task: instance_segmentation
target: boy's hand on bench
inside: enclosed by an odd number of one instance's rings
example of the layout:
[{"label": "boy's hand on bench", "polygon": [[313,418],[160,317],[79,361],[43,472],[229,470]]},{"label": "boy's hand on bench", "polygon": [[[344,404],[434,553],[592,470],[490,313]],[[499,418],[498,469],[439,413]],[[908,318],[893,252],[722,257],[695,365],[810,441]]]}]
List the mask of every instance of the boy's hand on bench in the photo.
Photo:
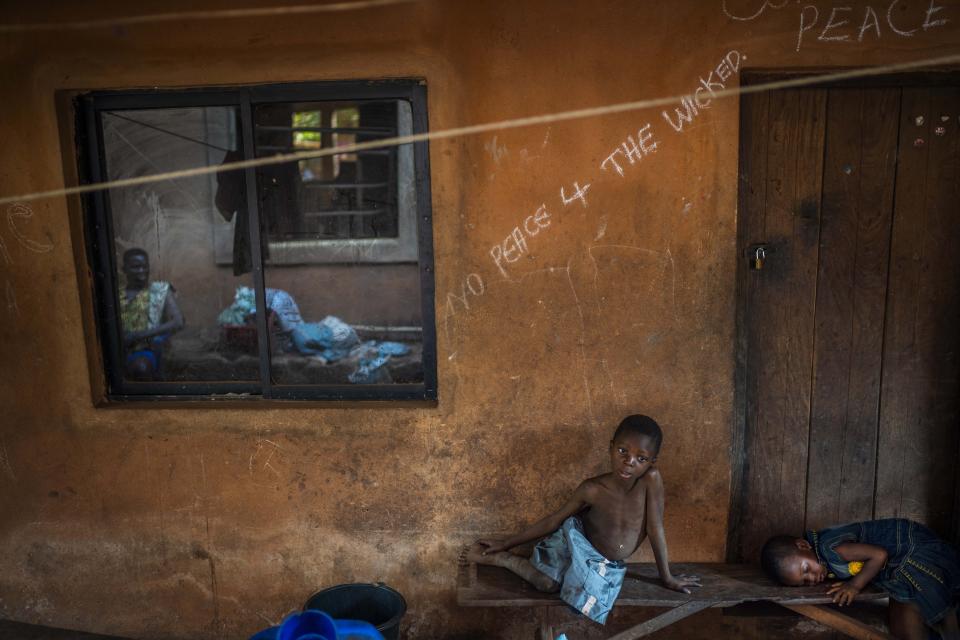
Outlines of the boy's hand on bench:
[{"label": "boy's hand on bench", "polygon": [[482,553],[485,555],[502,551],[506,551],[508,548],[503,540],[489,539],[479,539],[477,542],[487,548]]},{"label": "boy's hand on bench", "polygon": [[833,595],[833,602],[841,606],[852,604],[856,596],[860,593],[860,589],[848,582],[837,582],[832,584],[828,591],[828,595]]},{"label": "boy's hand on bench", "polygon": [[679,575],[661,580],[666,588],[687,594],[691,593],[690,587],[701,587],[702,585],[699,576],[691,575]]}]

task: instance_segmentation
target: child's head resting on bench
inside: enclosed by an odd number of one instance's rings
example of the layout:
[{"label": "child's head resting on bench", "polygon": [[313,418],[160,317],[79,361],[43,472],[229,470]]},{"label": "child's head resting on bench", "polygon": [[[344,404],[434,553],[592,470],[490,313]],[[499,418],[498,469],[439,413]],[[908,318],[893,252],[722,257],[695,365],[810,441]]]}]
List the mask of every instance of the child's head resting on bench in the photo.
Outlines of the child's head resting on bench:
[{"label": "child's head resting on bench", "polygon": [[782,584],[789,586],[799,586],[819,584],[827,577],[827,568],[821,564],[809,542],[805,539],[782,535],[770,537],[763,547],[761,553],[761,565],[768,576]]}]

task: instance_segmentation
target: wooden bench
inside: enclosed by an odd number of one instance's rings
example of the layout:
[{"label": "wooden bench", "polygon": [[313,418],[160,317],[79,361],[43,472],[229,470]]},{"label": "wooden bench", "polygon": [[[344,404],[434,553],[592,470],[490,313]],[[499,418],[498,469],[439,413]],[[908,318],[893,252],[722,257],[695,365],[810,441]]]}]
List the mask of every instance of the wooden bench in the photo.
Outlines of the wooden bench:
[{"label": "wooden bench", "polygon": [[[772,602],[826,625],[849,636],[863,640],[893,640],[893,636],[865,624],[830,607],[820,606],[831,602],[824,585],[809,587],[786,587],[774,584],[755,566],[712,563],[671,563],[673,573],[698,575],[702,580],[702,586],[689,595],[669,590],[660,585],[656,566],[651,563],[629,563],[627,577],[616,602],[616,606],[655,607],[669,607],[668,611],[613,636],[608,640],[635,640],[707,608],[728,607],[747,602],[762,601]],[[542,607],[541,640],[555,640],[549,612],[553,606],[565,605],[556,594],[541,593],[511,572],[498,567],[480,566],[472,563],[459,569],[457,599],[459,605],[471,607]],[[883,592],[867,589],[858,596],[858,600],[876,600],[887,597]]]}]

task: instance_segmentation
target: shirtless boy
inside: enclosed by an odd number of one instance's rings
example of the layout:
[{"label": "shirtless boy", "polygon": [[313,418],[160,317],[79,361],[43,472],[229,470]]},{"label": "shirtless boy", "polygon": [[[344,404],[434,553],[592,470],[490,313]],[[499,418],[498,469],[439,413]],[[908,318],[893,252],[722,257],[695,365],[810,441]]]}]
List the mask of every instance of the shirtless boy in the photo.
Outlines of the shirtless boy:
[{"label": "shirtless boy", "polygon": [[[560,509],[506,540],[480,539],[464,554],[467,561],[503,567],[519,575],[539,590],[549,592],[559,591],[563,600],[596,622],[603,624],[616,599],[626,573],[625,559],[632,555],[644,540],[649,535],[661,580],[667,588],[688,593],[691,586],[701,586],[696,576],[673,576],[670,571],[663,524],[664,492],[662,477],[655,464],[662,440],[662,431],[653,419],[642,415],[630,415],[620,423],[609,445],[611,472],[584,480]],[[544,536],[529,559],[510,553],[509,549]]]}]

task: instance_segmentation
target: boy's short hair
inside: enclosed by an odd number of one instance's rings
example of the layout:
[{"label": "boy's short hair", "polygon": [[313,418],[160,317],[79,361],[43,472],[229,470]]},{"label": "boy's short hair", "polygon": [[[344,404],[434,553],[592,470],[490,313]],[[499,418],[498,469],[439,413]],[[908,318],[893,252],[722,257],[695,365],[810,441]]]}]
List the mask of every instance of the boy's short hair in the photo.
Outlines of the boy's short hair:
[{"label": "boy's short hair", "polygon": [[787,559],[797,550],[796,537],[785,535],[776,535],[767,540],[761,551],[760,558],[762,568],[770,578],[778,582],[783,583],[784,570]]},{"label": "boy's short hair", "polygon": [[662,442],[663,437],[661,428],[656,421],[645,415],[636,414],[625,417],[621,422],[614,433],[613,438],[615,440],[625,433],[632,433],[648,437],[653,443],[655,451],[659,452]]},{"label": "boy's short hair", "polygon": [[138,247],[134,247],[127,250],[122,254],[122,264],[126,264],[129,260],[135,256],[142,256],[149,261],[149,257],[147,253],[144,249]]}]

